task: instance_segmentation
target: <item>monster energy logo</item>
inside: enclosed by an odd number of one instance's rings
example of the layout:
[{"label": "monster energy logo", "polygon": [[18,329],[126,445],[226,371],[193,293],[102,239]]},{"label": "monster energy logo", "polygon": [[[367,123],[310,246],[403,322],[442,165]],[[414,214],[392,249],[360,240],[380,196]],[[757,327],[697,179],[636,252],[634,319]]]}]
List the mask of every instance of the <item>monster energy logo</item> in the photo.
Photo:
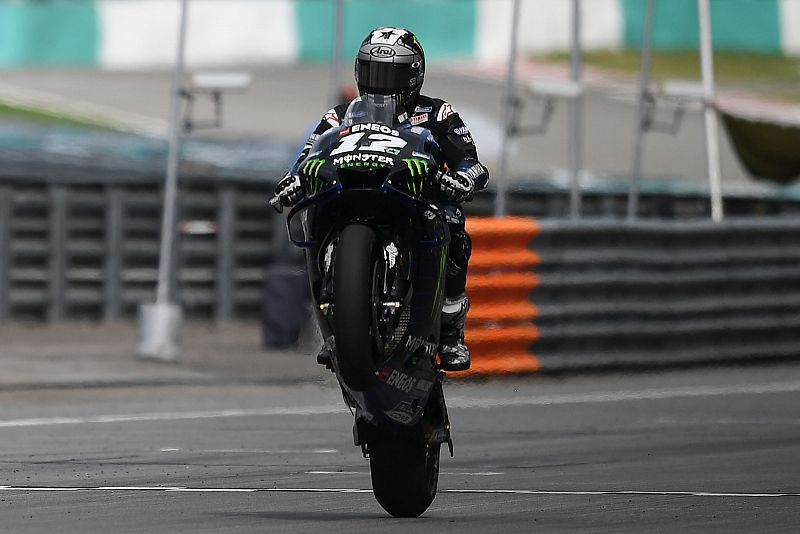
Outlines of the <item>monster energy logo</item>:
[{"label": "monster energy logo", "polygon": [[325,161],[324,159],[310,159],[304,164],[302,172],[308,177],[306,186],[308,190],[308,194],[316,194],[322,189],[323,185],[322,181],[318,178],[319,172]]},{"label": "monster energy logo", "polygon": [[306,161],[302,172],[308,176],[312,176],[317,177],[320,169],[325,162],[325,160],[321,159],[313,159]]},{"label": "monster energy logo", "polygon": [[415,158],[402,160],[405,161],[412,177],[417,176],[423,176],[427,174],[429,169],[428,162],[424,160]]},{"label": "monster energy logo", "polygon": [[408,187],[412,194],[415,195],[419,194],[422,190],[423,183],[422,182],[423,178],[428,174],[429,168],[428,162],[424,160],[415,158],[411,158],[407,159],[404,159],[408,167],[411,177],[408,181]]}]

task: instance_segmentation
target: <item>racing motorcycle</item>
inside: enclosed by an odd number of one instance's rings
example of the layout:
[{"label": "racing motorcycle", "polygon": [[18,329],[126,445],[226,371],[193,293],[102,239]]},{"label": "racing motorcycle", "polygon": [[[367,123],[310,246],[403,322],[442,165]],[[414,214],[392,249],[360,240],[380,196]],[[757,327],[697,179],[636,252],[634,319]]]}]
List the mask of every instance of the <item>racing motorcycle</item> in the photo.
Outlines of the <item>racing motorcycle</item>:
[{"label": "racing motorcycle", "polygon": [[[316,140],[308,156],[292,169],[299,177],[306,197],[288,213],[287,222],[291,242],[306,249],[307,270],[324,347],[342,390],[344,400],[354,414],[354,442],[369,459],[374,497],[392,516],[413,517],[421,515],[436,497],[441,444],[446,443],[453,454],[449,420],[442,388],[444,375],[436,364],[449,237],[444,209],[423,199],[439,173],[439,147],[428,129],[399,124],[393,98],[380,95],[363,95],[351,103],[340,126],[326,132]],[[279,197],[272,198],[271,205],[282,213]]]}]

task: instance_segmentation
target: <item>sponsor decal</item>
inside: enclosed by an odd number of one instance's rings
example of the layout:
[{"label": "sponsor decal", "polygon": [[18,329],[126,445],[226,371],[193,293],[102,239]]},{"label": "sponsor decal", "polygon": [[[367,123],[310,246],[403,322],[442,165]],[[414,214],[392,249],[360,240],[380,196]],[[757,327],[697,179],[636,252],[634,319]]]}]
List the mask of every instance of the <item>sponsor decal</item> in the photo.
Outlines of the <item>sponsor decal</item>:
[{"label": "sponsor decal", "polygon": [[344,136],[349,134],[351,132],[350,128],[348,128],[341,130],[339,133],[340,136]]},{"label": "sponsor decal", "polygon": [[351,132],[354,133],[365,131],[379,132],[384,134],[396,136],[400,136],[399,130],[395,130],[384,125],[373,123],[365,123],[363,124],[356,124],[351,127]]},{"label": "sponsor decal", "polygon": [[403,159],[403,160],[407,165],[412,177],[418,175],[422,176],[427,174],[429,170],[429,165],[427,161],[421,159],[413,158]]},{"label": "sponsor decal", "polygon": [[394,165],[394,161],[392,157],[377,154],[363,153],[354,153],[338,157],[333,160],[333,166],[344,168],[353,167],[378,167],[380,168]]},{"label": "sponsor decal", "polygon": [[377,58],[387,58],[394,57],[396,54],[395,50],[388,46],[381,45],[373,47],[370,51],[370,55]]},{"label": "sponsor decal", "polygon": [[318,176],[320,168],[325,164],[325,160],[321,159],[310,159],[305,162],[302,172],[308,176]]},{"label": "sponsor decal", "polygon": [[426,392],[430,391],[433,385],[432,381],[424,379],[418,379],[415,389],[422,392]]},{"label": "sponsor decal", "polygon": [[405,424],[410,423],[413,418],[414,412],[409,402],[407,401],[403,401],[393,408],[384,412],[388,417],[400,423]]},{"label": "sponsor decal", "polygon": [[418,349],[422,348],[424,353],[431,358],[435,357],[436,352],[437,348],[436,344],[418,337],[409,337],[406,343],[406,348],[415,353]]},{"label": "sponsor decal", "polygon": [[429,173],[429,164],[425,159],[410,158],[402,160],[407,164],[411,178],[407,182],[407,186],[412,195],[417,195],[422,193],[424,177]]},{"label": "sponsor decal", "polygon": [[469,135],[470,133],[467,127],[466,126],[462,126],[454,129],[454,133],[458,135]]},{"label": "sponsor decal", "polygon": [[455,113],[454,109],[452,107],[449,103],[444,103],[437,113],[437,121],[443,121]]},{"label": "sponsor decal", "polygon": [[470,144],[474,144],[473,139],[471,135],[464,135],[462,138],[465,143]]},{"label": "sponsor decal", "polygon": [[382,381],[388,385],[403,392],[408,393],[414,389],[417,384],[417,379],[386,365],[379,376]]},{"label": "sponsor decal", "polygon": [[433,212],[429,210],[426,210],[423,215],[429,220],[432,220],[436,218],[436,214]]},{"label": "sponsor decal", "polygon": [[416,106],[414,112],[415,113],[429,113],[433,111],[433,110],[432,106]]},{"label": "sponsor decal", "polygon": [[341,124],[335,110],[331,109],[323,115],[322,120],[334,127],[337,127]]},{"label": "sponsor decal", "polygon": [[417,115],[414,115],[409,118],[410,122],[413,126],[417,126],[420,124],[425,122],[428,118],[428,114],[421,114]]},{"label": "sponsor decal", "polygon": [[388,263],[390,268],[394,268],[396,264],[396,260],[399,253],[399,251],[393,242],[390,242],[388,246],[386,246],[384,252],[384,256]]}]

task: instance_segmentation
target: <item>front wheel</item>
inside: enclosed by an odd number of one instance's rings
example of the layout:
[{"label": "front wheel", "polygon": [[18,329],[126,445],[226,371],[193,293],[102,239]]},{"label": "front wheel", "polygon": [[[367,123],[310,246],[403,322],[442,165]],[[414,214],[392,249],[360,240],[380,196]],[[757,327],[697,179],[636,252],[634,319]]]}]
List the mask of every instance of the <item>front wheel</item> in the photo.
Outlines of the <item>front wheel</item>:
[{"label": "front wheel", "polygon": [[423,433],[416,428],[417,432],[407,432],[397,435],[386,435],[371,441],[369,447],[370,469],[374,496],[380,505],[391,515],[397,517],[417,517],[424,513],[433,501],[436,495],[438,484],[440,444],[429,444],[424,438]]},{"label": "front wheel", "polygon": [[334,304],[333,325],[336,343],[336,357],[341,379],[350,388],[356,391],[365,391],[375,384],[375,355],[373,335],[373,309],[375,305],[373,278],[377,241],[374,231],[366,225],[352,224],[344,228],[339,237],[336,252],[334,271]]}]

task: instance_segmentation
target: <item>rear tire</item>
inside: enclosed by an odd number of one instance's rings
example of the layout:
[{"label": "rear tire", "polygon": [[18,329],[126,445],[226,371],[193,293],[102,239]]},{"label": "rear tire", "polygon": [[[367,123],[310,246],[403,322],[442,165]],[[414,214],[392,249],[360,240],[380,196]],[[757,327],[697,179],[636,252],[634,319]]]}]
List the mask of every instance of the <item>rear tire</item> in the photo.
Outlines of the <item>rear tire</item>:
[{"label": "rear tire", "polygon": [[417,427],[411,431],[396,435],[387,434],[370,442],[369,451],[371,476],[374,496],[380,505],[391,515],[397,517],[418,517],[426,511],[436,496],[439,470],[440,444],[428,444],[424,438],[421,429]]},{"label": "rear tire", "polygon": [[365,391],[376,383],[375,373],[373,329],[373,294],[374,254],[377,241],[374,231],[370,227],[359,224],[353,224],[344,228],[339,237],[336,252],[334,274],[334,305],[333,322],[336,344],[336,357],[341,379],[350,388],[356,391]]}]

